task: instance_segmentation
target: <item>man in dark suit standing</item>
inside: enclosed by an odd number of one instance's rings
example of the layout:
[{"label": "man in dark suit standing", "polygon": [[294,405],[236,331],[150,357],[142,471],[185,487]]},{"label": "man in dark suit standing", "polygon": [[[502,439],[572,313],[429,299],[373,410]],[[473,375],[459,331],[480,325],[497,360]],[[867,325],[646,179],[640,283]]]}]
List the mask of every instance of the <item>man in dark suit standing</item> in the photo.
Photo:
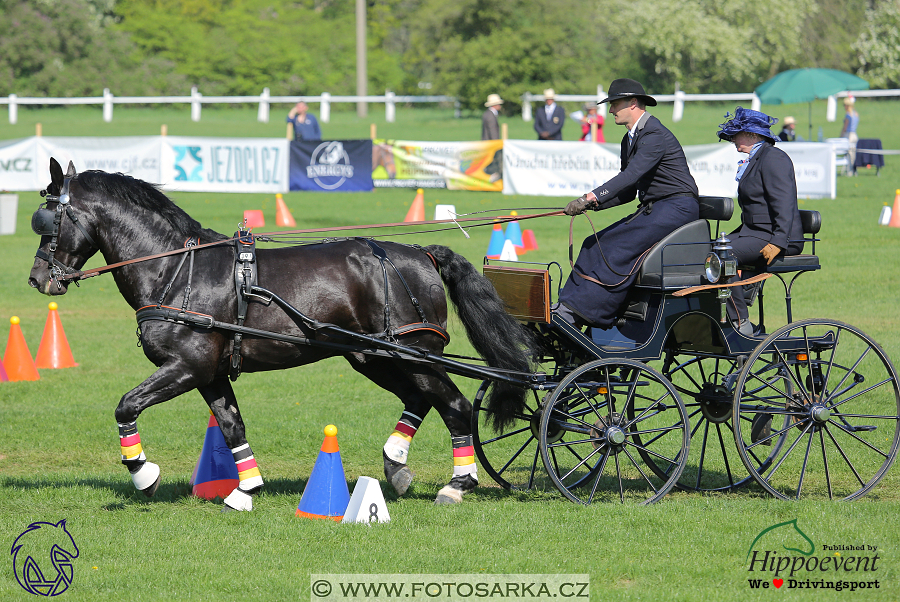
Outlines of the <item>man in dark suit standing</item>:
[{"label": "man in dark suit standing", "polygon": [[562,140],[562,136],[561,132],[564,124],[566,115],[564,109],[555,103],[555,91],[551,88],[544,90],[545,106],[536,110],[534,124],[534,128],[538,135],[538,140]]},{"label": "man in dark suit standing", "polygon": [[482,121],[482,140],[496,140],[500,139],[500,133],[498,117],[499,112],[498,108],[504,102],[498,94],[489,94],[487,101],[483,104],[486,108],[483,114]]},{"label": "man in dark suit standing", "polygon": [[555,311],[574,324],[586,324],[607,329],[613,326],[646,253],[651,247],[677,228],[699,218],[698,188],[689,170],[681,145],[672,133],[646,111],[646,106],[656,106],[656,100],[647,95],[639,82],[629,79],[617,79],[609,86],[609,97],[597,104],[608,103],[616,124],[625,126],[628,130],[621,143],[621,172],[602,185],[568,204],[565,210],[567,215],[575,216],[589,209],[600,210],[624,204],[638,198],[640,203],[635,213],[609,226],[596,235],[585,239],[575,265],[560,295],[560,304]]}]

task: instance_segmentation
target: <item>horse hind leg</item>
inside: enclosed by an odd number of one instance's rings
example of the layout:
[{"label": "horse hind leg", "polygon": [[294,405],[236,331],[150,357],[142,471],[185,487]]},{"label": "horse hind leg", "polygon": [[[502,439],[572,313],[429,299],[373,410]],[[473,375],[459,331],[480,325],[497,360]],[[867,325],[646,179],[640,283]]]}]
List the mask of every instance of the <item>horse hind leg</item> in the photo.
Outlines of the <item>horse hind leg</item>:
[{"label": "horse hind leg", "polygon": [[230,381],[222,376],[206,386],[197,387],[201,394],[216,418],[226,443],[231,451],[238,470],[239,484],[225,499],[223,511],[249,511],[253,509],[252,497],[262,489],[264,484],[259,468],[245,436],[245,428]]}]

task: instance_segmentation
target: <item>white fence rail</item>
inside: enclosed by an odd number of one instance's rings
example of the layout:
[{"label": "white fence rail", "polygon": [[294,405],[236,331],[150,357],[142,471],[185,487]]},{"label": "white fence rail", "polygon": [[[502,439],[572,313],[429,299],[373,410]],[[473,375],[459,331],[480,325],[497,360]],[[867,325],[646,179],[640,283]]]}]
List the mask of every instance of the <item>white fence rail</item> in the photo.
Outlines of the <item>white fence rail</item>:
[{"label": "white fence rail", "polygon": [[[384,95],[358,96],[332,96],[328,91],[316,96],[271,96],[267,87],[257,96],[205,96],[193,87],[190,96],[151,96],[141,97],[127,96],[117,97],[105,88],[101,97],[19,97],[15,94],[9,94],[7,98],[0,97],[0,105],[8,104],[9,124],[17,124],[19,105],[102,105],[104,121],[111,122],[113,118],[113,107],[117,104],[191,104],[191,121],[200,122],[202,104],[242,104],[251,103],[259,105],[257,119],[261,123],[269,123],[271,104],[291,104],[301,101],[320,104],[319,120],[327,124],[330,120],[330,111],[332,103],[384,103],[386,122],[395,123],[397,104],[428,103],[453,103],[456,117],[460,117],[460,104],[457,98],[443,95],[425,96],[399,96],[388,90]],[[673,103],[673,122],[679,122],[683,116],[685,103],[695,101],[711,102],[734,101],[750,101],[752,110],[760,110],[761,103],[755,93],[717,94],[689,94],[677,89],[673,94],[652,96],[660,103]],[[607,97],[602,86],[598,86],[596,95],[564,94],[555,95],[557,100],[565,102],[597,102]],[[522,97],[522,117],[524,121],[532,121],[532,102],[544,102],[545,98],[542,94],[533,94],[526,92]],[[853,91],[855,97],[900,97],[900,89]],[[828,98],[826,117],[829,122],[836,119],[836,98],[846,97],[851,93],[841,92]]]},{"label": "white fence rail", "polygon": [[330,120],[331,103],[384,103],[385,109],[386,121],[393,123],[396,117],[396,105],[410,103],[453,103],[457,118],[460,113],[460,104],[455,97],[442,95],[426,96],[399,96],[388,90],[384,95],[358,96],[332,96],[328,91],[316,96],[271,96],[268,87],[258,96],[205,96],[194,86],[190,96],[178,96],[116,97],[108,89],[104,89],[102,97],[19,97],[15,94],[9,94],[7,98],[0,97],[0,105],[9,104],[9,124],[17,124],[18,106],[23,105],[102,105],[104,122],[111,122],[113,118],[113,106],[117,104],[191,104],[191,121],[200,122],[202,104],[228,104],[255,103],[259,105],[257,120],[264,123],[269,122],[271,104],[285,103],[292,104],[301,101],[320,104],[319,120],[327,124]]}]

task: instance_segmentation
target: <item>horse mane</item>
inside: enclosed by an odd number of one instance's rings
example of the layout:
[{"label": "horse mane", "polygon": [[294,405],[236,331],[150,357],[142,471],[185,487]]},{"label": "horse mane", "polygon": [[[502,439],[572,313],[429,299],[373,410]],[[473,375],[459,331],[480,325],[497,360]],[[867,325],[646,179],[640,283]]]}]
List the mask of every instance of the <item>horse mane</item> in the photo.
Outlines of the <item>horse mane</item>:
[{"label": "horse mane", "polygon": [[122,173],[109,173],[97,170],[88,170],[78,174],[76,178],[85,191],[115,198],[151,211],[165,219],[178,232],[188,237],[195,236],[205,242],[229,238],[213,230],[202,227],[200,223],[189,215],[160,190],[160,185],[147,182]]}]

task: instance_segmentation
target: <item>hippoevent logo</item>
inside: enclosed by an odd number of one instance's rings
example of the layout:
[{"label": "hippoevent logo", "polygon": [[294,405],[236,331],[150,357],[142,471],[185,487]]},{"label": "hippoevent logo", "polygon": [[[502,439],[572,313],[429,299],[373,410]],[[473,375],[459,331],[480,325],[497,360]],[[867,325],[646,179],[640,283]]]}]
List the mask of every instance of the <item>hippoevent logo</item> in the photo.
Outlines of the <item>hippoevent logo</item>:
[{"label": "hippoevent logo", "polygon": [[348,179],[352,179],[354,174],[354,168],[351,164],[349,157],[341,141],[327,141],[316,147],[310,158],[310,163],[307,168],[307,177],[315,182],[324,189],[332,190],[338,188]]},{"label": "hippoevent logo", "polygon": [[177,181],[202,182],[201,174],[203,167],[203,162],[200,154],[201,148],[198,146],[175,145],[172,147],[176,154],[174,168],[177,173],[175,179]]},{"label": "hippoevent logo", "polygon": [[79,550],[66,527],[66,519],[57,523],[37,522],[30,524],[26,530],[18,536],[13,545],[11,551],[15,576],[22,588],[32,594],[43,596],[56,596],[66,591],[72,582],[74,570],[72,561],[79,556]]},{"label": "hippoevent logo", "polygon": [[782,589],[843,590],[880,589],[882,583],[878,578],[879,563],[882,559],[878,554],[878,546],[855,542],[817,545],[797,524],[797,518],[764,528],[751,543],[746,559],[748,570],[753,575],[748,579],[749,589]]}]

